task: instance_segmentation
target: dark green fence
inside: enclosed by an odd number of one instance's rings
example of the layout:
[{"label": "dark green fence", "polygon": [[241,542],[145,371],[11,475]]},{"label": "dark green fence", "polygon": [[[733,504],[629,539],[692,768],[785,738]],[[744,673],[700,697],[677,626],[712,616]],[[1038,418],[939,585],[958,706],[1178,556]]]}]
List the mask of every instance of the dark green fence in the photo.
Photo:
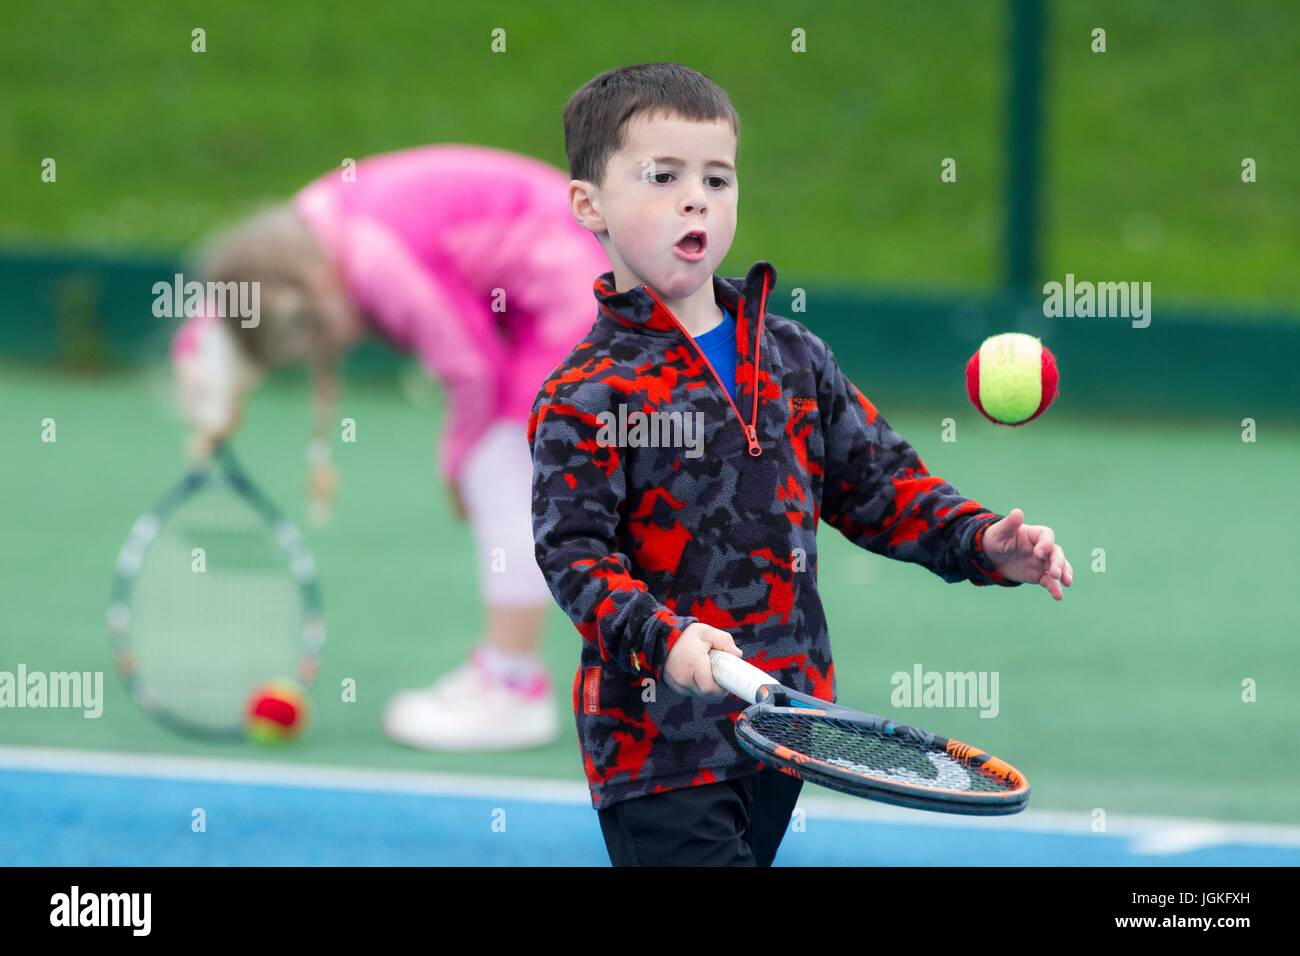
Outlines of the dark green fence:
[{"label": "dark green fence", "polygon": [[[1138,329],[1122,318],[1044,318],[1039,298],[859,294],[841,290],[813,289],[807,293],[808,313],[793,315],[828,341],[851,378],[883,405],[945,403],[962,390],[965,362],[987,334],[1021,330],[1042,337],[1058,356],[1062,373],[1060,407],[1076,412],[1141,417],[1152,414],[1300,418],[1300,323],[1290,316],[1216,314],[1162,306],[1157,289],[1150,327]],[[0,355],[86,373],[125,367],[165,354],[175,321],[153,317],[154,283],[172,279],[177,263],[164,258],[116,260],[82,255],[0,254]],[[391,376],[398,367],[399,356],[373,342],[353,355],[350,372],[363,377]],[[769,303],[773,312],[790,315],[791,291],[799,280],[782,275]]]}]

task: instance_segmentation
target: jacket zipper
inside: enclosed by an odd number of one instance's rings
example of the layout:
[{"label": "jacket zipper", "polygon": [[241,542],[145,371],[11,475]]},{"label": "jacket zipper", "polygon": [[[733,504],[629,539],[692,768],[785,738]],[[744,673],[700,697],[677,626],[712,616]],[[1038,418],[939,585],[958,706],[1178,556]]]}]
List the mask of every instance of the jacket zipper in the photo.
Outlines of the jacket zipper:
[{"label": "jacket zipper", "polygon": [[[669,315],[687,340],[691,342],[714,376],[739,421],[748,444],[748,453],[754,457],[761,456],[762,450],[757,438],[756,427],[758,404],[758,367],[765,302],[766,284],[764,282],[764,296],[760,303],[753,362],[754,400],[751,421],[747,424],[716,370],[696,341],[684,328],[676,317],[649,287],[645,286],[646,290],[660,307]],[[740,296],[737,312],[743,314],[744,298]]]}]

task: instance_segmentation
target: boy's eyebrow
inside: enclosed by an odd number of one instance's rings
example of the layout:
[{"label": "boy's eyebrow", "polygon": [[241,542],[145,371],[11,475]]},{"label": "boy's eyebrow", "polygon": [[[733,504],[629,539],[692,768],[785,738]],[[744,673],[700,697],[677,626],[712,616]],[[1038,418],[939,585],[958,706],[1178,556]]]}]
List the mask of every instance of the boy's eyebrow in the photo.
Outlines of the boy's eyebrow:
[{"label": "boy's eyebrow", "polygon": [[[669,164],[686,165],[686,161],[677,157],[668,156],[652,157],[652,162],[658,164]],[[714,159],[706,162],[705,166],[718,166],[726,169],[732,172],[736,172],[733,164],[727,161]]]}]

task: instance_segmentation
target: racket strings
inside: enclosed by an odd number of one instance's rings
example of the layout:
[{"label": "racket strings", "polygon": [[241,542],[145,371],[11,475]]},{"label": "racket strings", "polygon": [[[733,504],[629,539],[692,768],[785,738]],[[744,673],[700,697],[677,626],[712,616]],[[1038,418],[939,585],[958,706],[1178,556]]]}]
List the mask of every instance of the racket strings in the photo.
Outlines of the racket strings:
[{"label": "racket strings", "polygon": [[753,729],[772,743],[849,771],[893,782],[972,792],[1007,792],[1014,784],[910,738],[888,734],[864,724],[832,718],[769,711],[756,714],[751,720]]},{"label": "racket strings", "polygon": [[264,521],[247,503],[221,486],[206,489],[184,503],[167,520],[145,554],[132,588],[129,641],[135,669],[136,694],[146,706],[210,729],[239,731],[249,695],[260,685],[276,678],[296,678],[302,656],[302,600],[286,559]]}]

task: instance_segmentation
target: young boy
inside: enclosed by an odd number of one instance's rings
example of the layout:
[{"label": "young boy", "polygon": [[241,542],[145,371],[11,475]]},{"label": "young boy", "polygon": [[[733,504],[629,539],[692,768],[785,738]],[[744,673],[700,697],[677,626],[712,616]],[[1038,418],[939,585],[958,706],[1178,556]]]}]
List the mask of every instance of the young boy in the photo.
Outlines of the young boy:
[{"label": "young boy", "polygon": [[[866,550],[924,566],[946,581],[991,585],[1041,584],[1059,601],[1073,574],[1049,527],[1025,525],[1019,508],[1003,518],[929,473],[919,457],[840,370],[828,346],[799,322],[767,312],[776,274],[767,262],[756,263],[743,280],[715,277],[736,230],[738,118],[725,92],[699,73],[671,63],[620,68],[597,76],[573,95],[564,112],[572,210],[580,223],[598,236],[614,269],[594,281],[599,314],[589,334],[553,372],[537,396],[528,429],[534,458],[533,509],[536,555],[551,592],[585,639],[572,693],[585,770],[614,865],[771,865],[801,784],[750,759],[735,743],[732,723],[745,705],[714,684],[707,655],[714,648],[741,656],[793,688],[834,701],[835,681],[828,631],[816,585],[818,521],[824,520]],[[678,433],[633,428],[638,412],[682,425]]]}]

